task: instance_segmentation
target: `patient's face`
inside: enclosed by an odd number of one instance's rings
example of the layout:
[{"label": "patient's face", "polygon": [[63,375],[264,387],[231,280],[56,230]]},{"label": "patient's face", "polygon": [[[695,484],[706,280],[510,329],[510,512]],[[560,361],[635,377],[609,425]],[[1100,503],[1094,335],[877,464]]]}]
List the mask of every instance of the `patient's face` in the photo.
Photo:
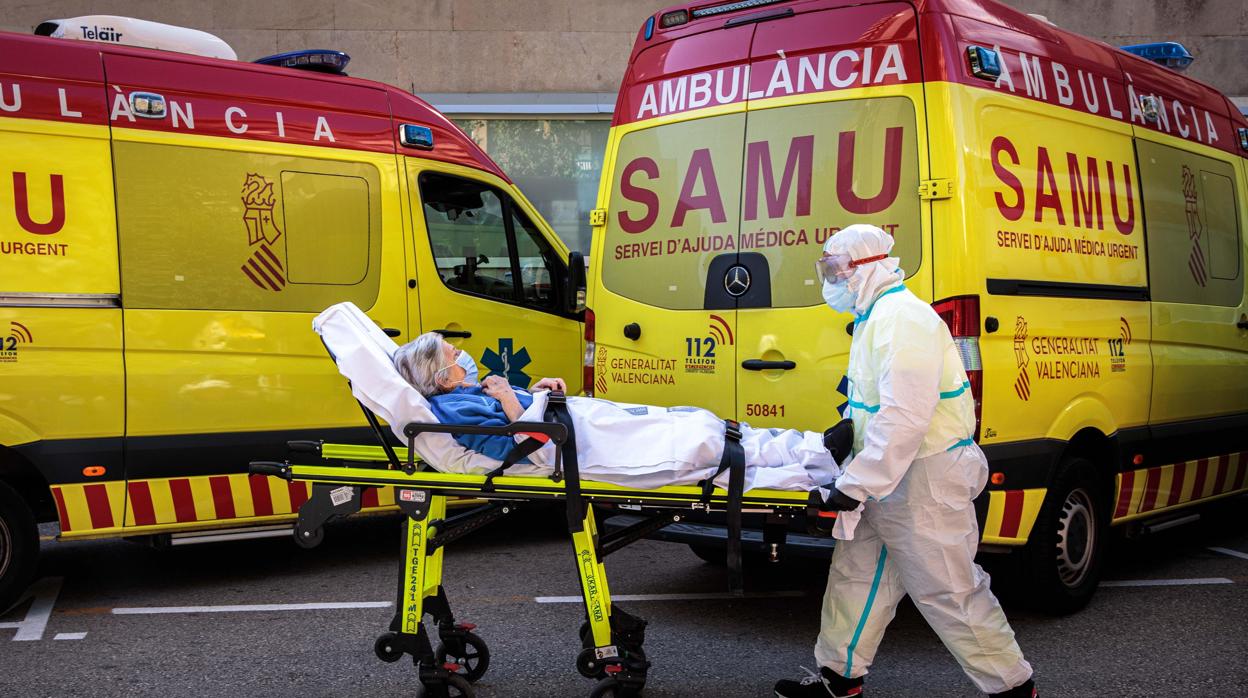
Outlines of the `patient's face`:
[{"label": "patient's face", "polygon": [[444,341],[442,345],[443,357],[443,364],[450,366],[444,371],[440,373],[438,384],[445,390],[449,390],[459,385],[466,377],[466,370],[461,366],[456,363],[461,351]]}]

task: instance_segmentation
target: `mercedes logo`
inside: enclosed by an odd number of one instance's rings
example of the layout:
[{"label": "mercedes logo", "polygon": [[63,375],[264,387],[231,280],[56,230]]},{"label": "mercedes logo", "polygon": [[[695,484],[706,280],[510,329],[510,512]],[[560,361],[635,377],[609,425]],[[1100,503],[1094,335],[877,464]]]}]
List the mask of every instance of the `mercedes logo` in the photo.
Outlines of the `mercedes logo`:
[{"label": "mercedes logo", "polygon": [[725,289],[729,295],[735,298],[741,297],[749,290],[751,283],[750,273],[746,267],[741,265],[736,265],[728,269],[724,279],[724,285]]}]

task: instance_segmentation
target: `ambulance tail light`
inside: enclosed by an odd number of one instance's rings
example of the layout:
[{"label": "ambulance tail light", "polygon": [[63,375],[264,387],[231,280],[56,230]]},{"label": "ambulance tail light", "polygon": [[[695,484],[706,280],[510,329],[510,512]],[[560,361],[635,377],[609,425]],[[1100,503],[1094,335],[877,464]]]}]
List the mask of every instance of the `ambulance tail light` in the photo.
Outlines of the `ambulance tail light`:
[{"label": "ambulance tail light", "polygon": [[586,396],[593,397],[594,393],[594,363],[596,351],[596,321],[594,312],[587,307],[584,312],[584,326],[585,352],[583,356],[583,391]]},{"label": "ambulance tail light", "polygon": [[970,383],[971,392],[974,399],[976,423],[974,438],[978,441],[982,414],[983,378],[983,367],[979,344],[980,325],[979,301],[977,296],[961,296],[939,301],[933,304],[933,308],[949,328]]},{"label": "ambulance tail light", "polygon": [[670,12],[661,16],[659,24],[664,29],[684,24],[689,21],[689,14],[687,10],[679,10]]}]

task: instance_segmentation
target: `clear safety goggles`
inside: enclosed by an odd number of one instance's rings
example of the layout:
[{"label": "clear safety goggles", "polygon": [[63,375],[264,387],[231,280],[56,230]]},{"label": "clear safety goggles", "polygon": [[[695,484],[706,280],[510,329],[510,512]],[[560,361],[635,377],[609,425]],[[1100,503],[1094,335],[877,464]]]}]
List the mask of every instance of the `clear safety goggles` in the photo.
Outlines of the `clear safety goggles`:
[{"label": "clear safety goggles", "polygon": [[856,260],[845,254],[825,254],[816,263],[816,268],[819,279],[826,283],[834,283],[848,279],[856,267],[873,262],[879,261],[887,258],[887,254],[883,254]]}]

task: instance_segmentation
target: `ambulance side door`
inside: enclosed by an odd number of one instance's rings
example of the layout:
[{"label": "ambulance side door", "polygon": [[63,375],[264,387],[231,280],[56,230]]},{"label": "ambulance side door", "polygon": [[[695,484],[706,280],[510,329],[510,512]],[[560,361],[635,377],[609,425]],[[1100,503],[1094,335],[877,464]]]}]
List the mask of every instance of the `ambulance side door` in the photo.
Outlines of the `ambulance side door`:
[{"label": "ambulance side door", "polygon": [[1243,256],[1244,188],[1242,160],[1207,149],[1202,153],[1162,143],[1148,133],[1137,128],[1136,147],[1147,227],[1149,275],[1152,301],[1152,347],[1155,361],[1150,423],[1155,424],[1248,414],[1248,333],[1238,325],[1245,319],[1245,272]]},{"label": "ambulance side door", "polygon": [[578,317],[566,309],[562,280],[566,277],[567,251],[526,202],[512,195],[504,181],[477,170],[411,158],[407,160],[408,187],[411,195],[413,252],[419,296],[421,331],[438,331],[452,344],[467,351],[477,363],[482,379],[489,375],[503,375],[513,386],[528,387],[544,377],[564,377],[572,394],[581,391],[581,326]]},{"label": "ambulance side door", "polygon": [[124,430],[124,366],[122,358],[122,325],[107,110],[99,52],[88,47],[53,45],[42,39],[7,34],[0,38],[0,105],[0,254],[0,454],[10,447],[37,468],[51,487],[63,536],[120,527],[125,494],[121,436]]}]

